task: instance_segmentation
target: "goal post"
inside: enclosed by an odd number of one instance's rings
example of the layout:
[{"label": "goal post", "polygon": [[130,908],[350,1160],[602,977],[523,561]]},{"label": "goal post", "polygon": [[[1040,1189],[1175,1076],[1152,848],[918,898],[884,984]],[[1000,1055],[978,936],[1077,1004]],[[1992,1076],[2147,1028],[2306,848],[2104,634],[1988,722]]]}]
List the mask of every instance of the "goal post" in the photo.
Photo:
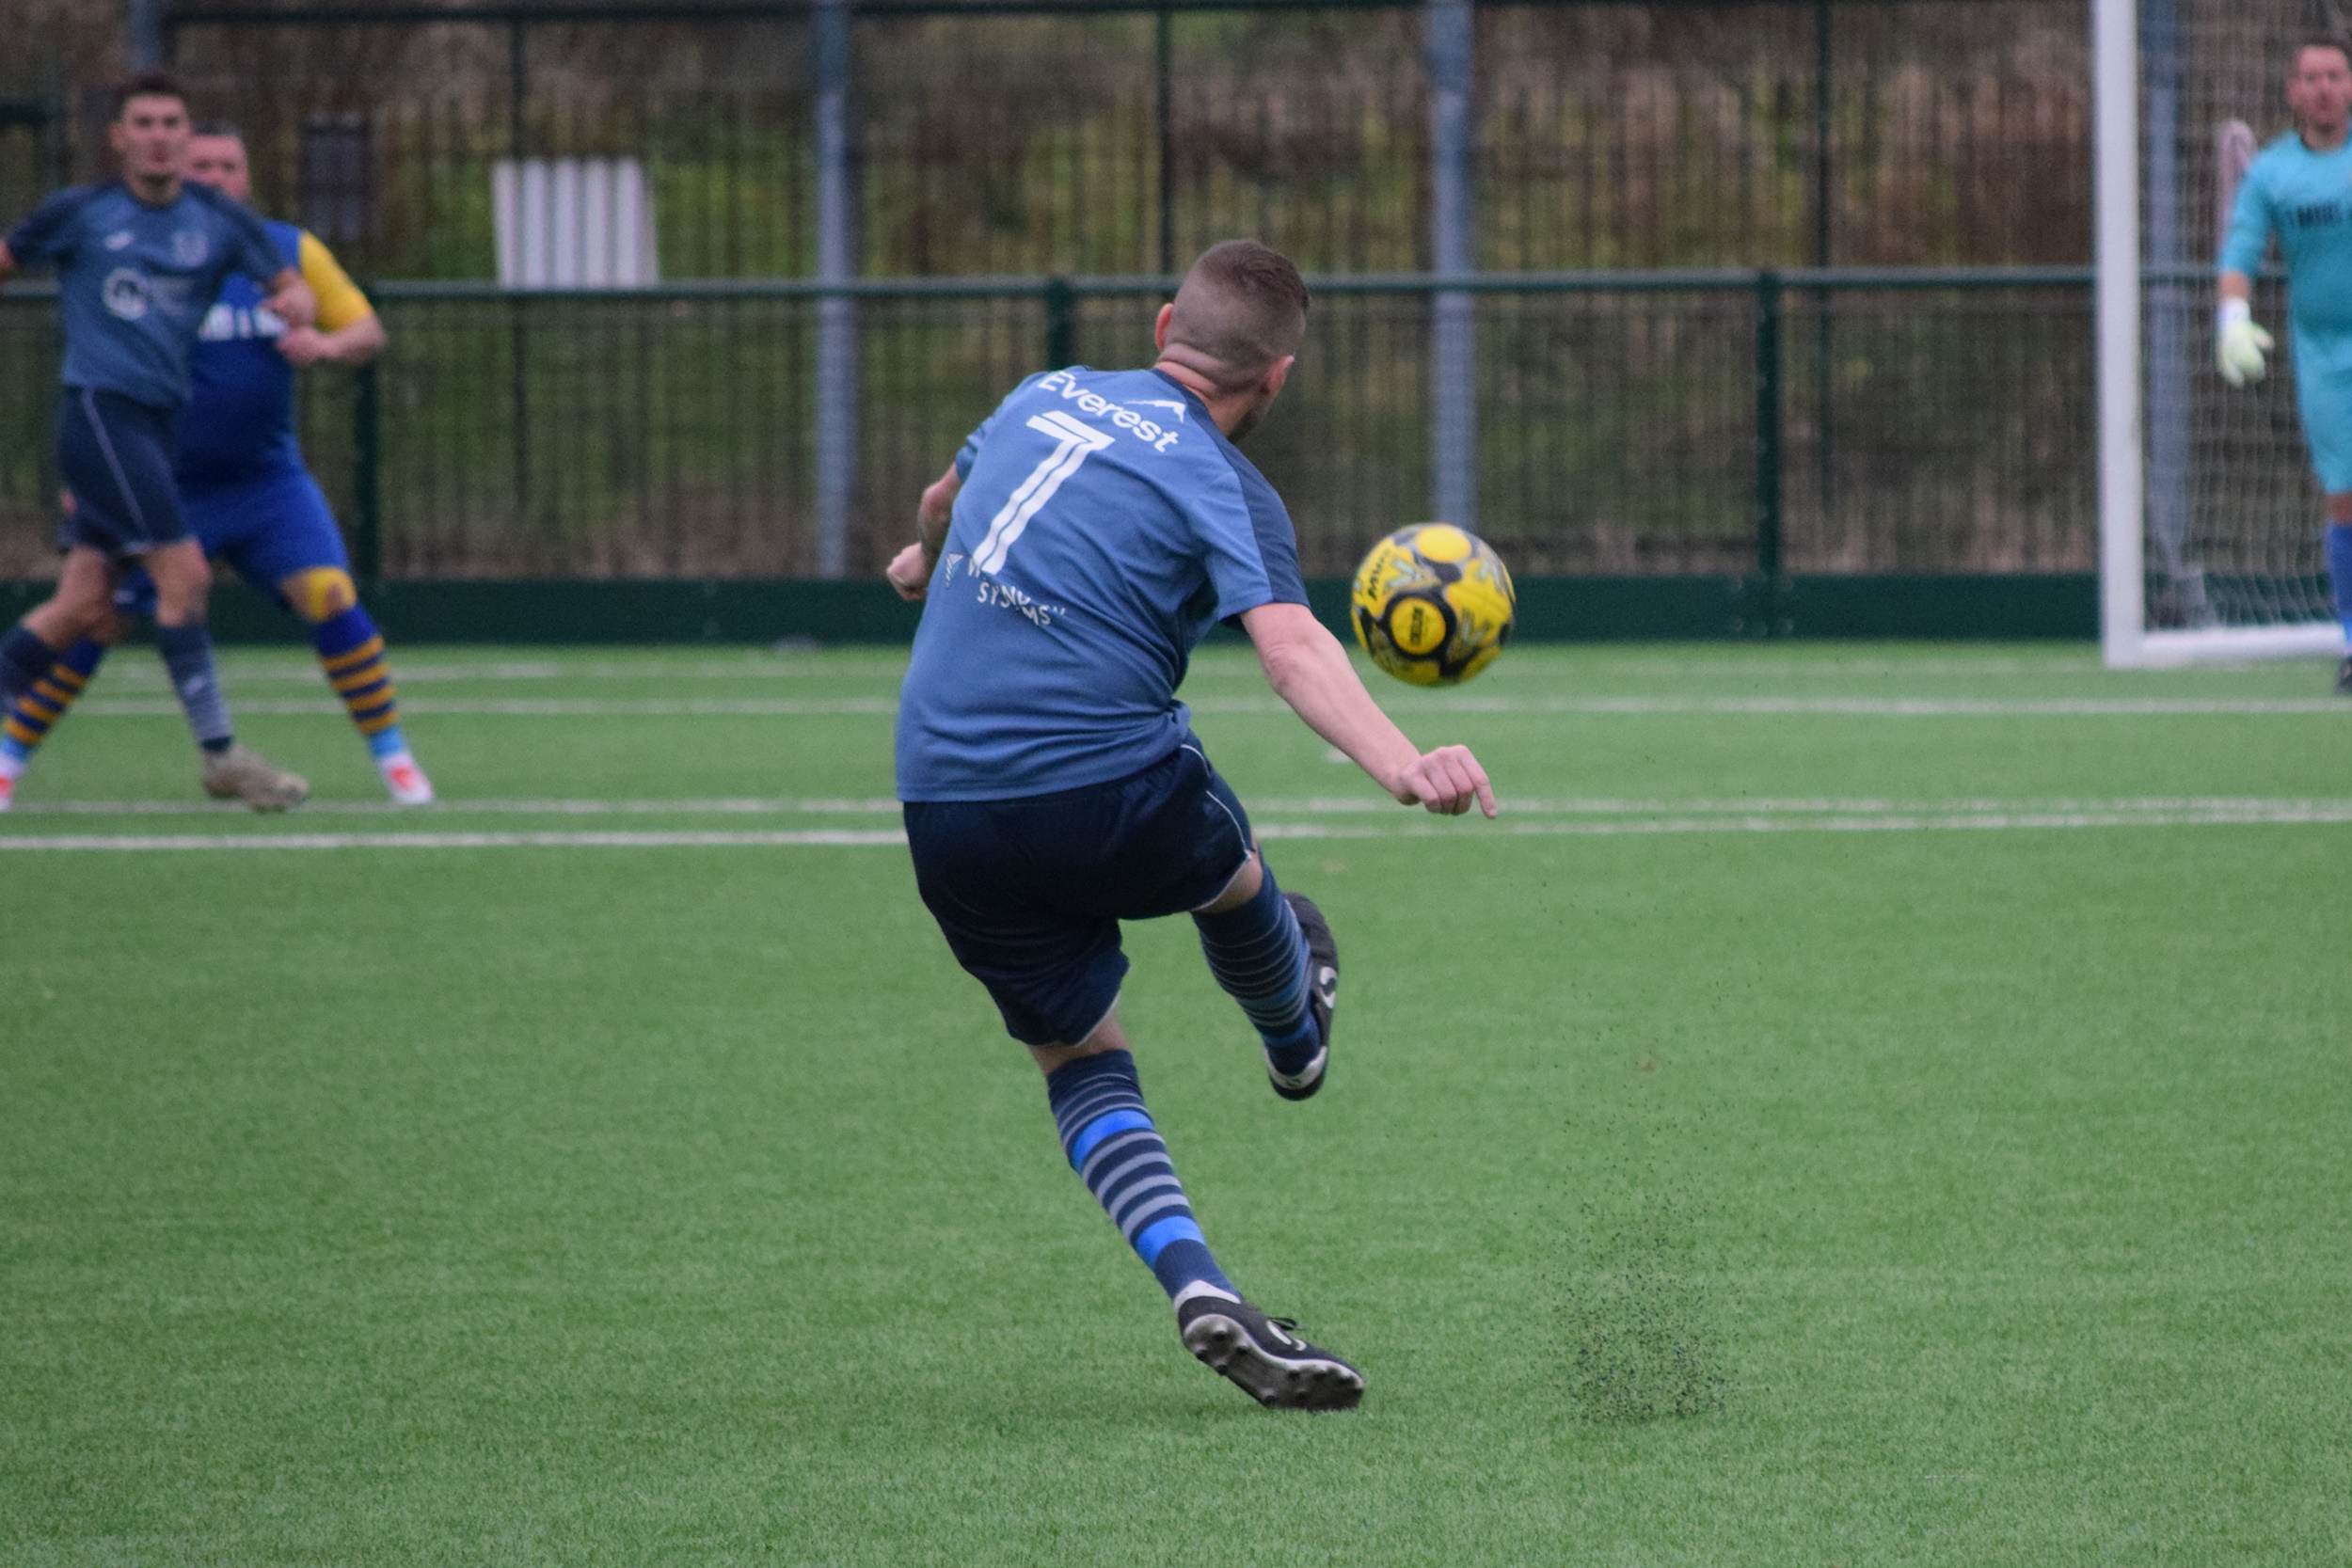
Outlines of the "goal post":
[{"label": "goal post", "polygon": [[2292,48],[2310,29],[2302,0],[2091,0],[2094,126],[2094,251],[2101,631],[2104,662],[2114,668],[2344,652],[2323,563],[2324,500],[2310,471],[2296,412],[2282,287],[2274,276],[2257,281],[2256,312],[2281,341],[2268,379],[2244,389],[2227,388],[2212,366],[2215,258],[2237,185],[2262,135],[2286,130],[2281,87]]}]

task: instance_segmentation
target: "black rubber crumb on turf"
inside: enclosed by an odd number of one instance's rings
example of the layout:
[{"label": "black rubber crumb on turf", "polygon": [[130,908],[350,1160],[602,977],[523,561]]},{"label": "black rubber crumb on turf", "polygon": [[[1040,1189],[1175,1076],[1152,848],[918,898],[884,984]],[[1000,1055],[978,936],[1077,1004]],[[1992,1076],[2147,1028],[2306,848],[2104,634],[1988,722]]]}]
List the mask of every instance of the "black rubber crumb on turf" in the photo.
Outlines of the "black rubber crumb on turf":
[{"label": "black rubber crumb on turf", "polygon": [[1612,1424],[1641,1423],[1709,1415],[1723,1409],[1727,1384],[1718,1307],[1721,1273],[1705,1268],[1698,1240],[1702,1217],[1677,1196],[1642,1183],[1582,1204],[1582,1235],[1574,1238],[1558,1304],[1562,1346],[1560,1365],[1571,1408],[1582,1420]]}]

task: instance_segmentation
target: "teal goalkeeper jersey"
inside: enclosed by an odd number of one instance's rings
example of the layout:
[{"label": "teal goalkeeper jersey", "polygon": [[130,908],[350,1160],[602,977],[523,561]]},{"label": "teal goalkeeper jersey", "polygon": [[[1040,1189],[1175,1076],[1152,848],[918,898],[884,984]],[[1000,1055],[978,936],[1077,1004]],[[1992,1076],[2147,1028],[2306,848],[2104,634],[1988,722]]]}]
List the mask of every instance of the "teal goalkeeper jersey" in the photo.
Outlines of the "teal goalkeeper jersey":
[{"label": "teal goalkeeper jersey", "polygon": [[2313,152],[2293,133],[2268,145],[2249,167],[2235,198],[2231,225],[2220,250],[2219,269],[2256,275],[2273,234],[2278,238],[2289,273],[2291,320],[2297,333],[2352,333],[2352,142],[2328,152]]}]

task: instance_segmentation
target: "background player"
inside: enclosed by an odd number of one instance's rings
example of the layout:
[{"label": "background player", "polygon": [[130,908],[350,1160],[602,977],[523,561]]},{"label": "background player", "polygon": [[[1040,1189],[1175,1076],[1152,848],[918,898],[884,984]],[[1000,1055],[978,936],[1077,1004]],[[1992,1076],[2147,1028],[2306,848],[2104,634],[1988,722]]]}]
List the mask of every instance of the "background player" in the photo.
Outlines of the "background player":
[{"label": "background player", "polygon": [[[2313,40],[2297,48],[2285,89],[2298,129],[2275,140],[2249,165],[2237,194],[2219,259],[2217,360],[2221,373],[2233,388],[2263,376],[2273,339],[2250,319],[2251,284],[2275,232],[2284,255],[2290,281],[2290,320],[2298,403],[2312,465],[2327,497],[2326,553],[2335,608],[2348,640],[2352,638],[2352,48],[2334,40]],[[2336,691],[2352,696],[2352,656],[2339,668]]]},{"label": "background player", "polygon": [[[66,349],[58,435],[59,470],[77,502],[64,529],[66,557],[57,591],[0,640],[0,699],[70,697],[49,675],[59,656],[105,624],[122,565],[143,563],[154,582],[157,645],[202,752],[202,779],[208,794],[245,800],[258,809],[283,809],[306,796],[308,784],[235,742],[204,621],[210,570],[190,531],[172,480],[173,414],[188,396],[189,357],[207,305],[235,271],[267,283],[269,305],[284,321],[308,325],[313,313],[312,294],[253,214],[210,189],[183,182],[182,172],[190,129],[183,93],[167,74],[135,76],[119,91],[109,139],[123,166],[120,181],[62,191],[44,201],[0,243],[0,279],[21,265],[45,261],[56,267]],[[12,794],[15,768],[0,760],[0,795]]]},{"label": "background player", "polygon": [[1257,852],[1241,803],[1210,765],[1175,694],[1192,649],[1216,620],[1240,621],[1279,696],[1401,801],[1445,813],[1496,809],[1487,779],[1465,747],[1421,753],[1370,699],[1341,647],[1307,609],[1291,522],[1276,492],[1234,448],[1282,389],[1304,327],[1309,295],[1291,262],[1257,242],[1230,241],[1204,253],[1156,321],[1159,361],[1149,371],[1061,370],[1028,379],[1006,399],[922,499],[919,537],[887,570],[902,595],[928,601],[903,689],[897,734],[898,784],[919,888],[959,961],[989,989],[1009,1031],[1039,1062],[1068,1160],[1171,1297],[1186,1348],[1269,1406],[1352,1408],[1364,1387],[1357,1370],[1245,1303],[1213,1258],[1147,1108],[1114,1005],[1125,972],[1119,921],[1192,912],[1211,971],[1257,1028],[1276,1092],[1304,1100],[1324,1083],[1339,967],[1330,930],[1310,900],[1282,894]]},{"label": "background player", "polygon": [[[435,793],[404,737],[382,639],[358,599],[344,546],[323,494],[304,464],[294,429],[294,369],[314,363],[364,364],[383,349],[386,335],[373,309],[321,242],[292,224],[265,222],[278,254],[297,268],[318,302],[314,326],[288,326],[268,309],[249,281],[232,277],[206,316],[192,363],[190,398],[179,414],[177,481],[193,530],[208,559],[227,562],[245,580],[263,588],[307,625],[323,669],[368,743],[388,791],[399,804],[429,804]],[[109,627],[66,652],[41,689],[21,695],[0,730],[0,765],[21,769],[95,671],[118,631]],[[232,126],[208,123],[188,141],[184,176],[244,203],[250,196],[249,164],[242,136]],[[135,574],[116,597],[119,609],[151,613],[155,593],[143,575]]]}]

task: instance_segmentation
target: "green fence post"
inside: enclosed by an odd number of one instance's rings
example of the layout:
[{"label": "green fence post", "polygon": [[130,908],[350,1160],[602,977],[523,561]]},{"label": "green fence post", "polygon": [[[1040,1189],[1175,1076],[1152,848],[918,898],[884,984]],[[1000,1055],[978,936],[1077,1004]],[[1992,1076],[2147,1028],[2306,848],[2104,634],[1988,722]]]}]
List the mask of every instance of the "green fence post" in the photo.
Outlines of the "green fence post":
[{"label": "green fence post", "polygon": [[1782,282],[1776,272],[1763,268],[1756,277],[1756,543],[1757,580],[1754,610],[1761,635],[1772,636],[1783,630],[1782,466],[1780,321]]},{"label": "green fence post", "polygon": [[1076,361],[1075,338],[1074,295],[1068,281],[1060,277],[1050,277],[1044,283],[1043,299],[1046,321],[1045,356],[1048,370],[1065,368]]},{"label": "green fence post", "polygon": [[355,372],[352,484],[354,571],[360,580],[373,585],[381,578],[380,414],[377,366],[371,361]]}]

